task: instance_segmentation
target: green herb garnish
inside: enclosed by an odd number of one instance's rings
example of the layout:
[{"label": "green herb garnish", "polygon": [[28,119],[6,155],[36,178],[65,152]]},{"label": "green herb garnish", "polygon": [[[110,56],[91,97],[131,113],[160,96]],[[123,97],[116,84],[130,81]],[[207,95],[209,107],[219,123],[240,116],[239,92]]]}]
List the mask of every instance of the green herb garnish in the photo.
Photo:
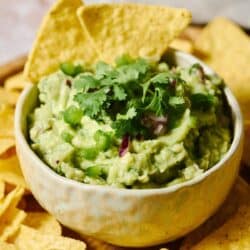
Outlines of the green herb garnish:
[{"label": "green herb garnish", "polygon": [[[104,120],[108,116],[111,122],[111,126],[115,131],[116,136],[121,137],[126,135],[135,136],[142,136],[147,138],[151,138],[157,136],[155,132],[159,123],[166,128],[161,131],[166,131],[173,128],[187,108],[207,110],[214,104],[212,96],[206,93],[191,94],[186,82],[182,79],[181,74],[178,70],[169,69],[168,65],[161,63],[164,67],[151,63],[144,59],[140,58],[135,60],[126,55],[116,59],[116,65],[112,66],[102,62],[97,63],[92,71],[78,73],[73,80],[73,87],[76,91],[74,98],[83,113],[93,119],[100,121]],[[73,110],[73,117],[70,117],[66,109],[64,116],[65,121],[72,125],[76,125],[79,121],[78,116],[81,113],[77,110]],[[70,75],[75,75],[76,71],[72,65],[64,65],[63,71]],[[200,70],[200,65],[195,65],[190,69],[195,70]]]}]

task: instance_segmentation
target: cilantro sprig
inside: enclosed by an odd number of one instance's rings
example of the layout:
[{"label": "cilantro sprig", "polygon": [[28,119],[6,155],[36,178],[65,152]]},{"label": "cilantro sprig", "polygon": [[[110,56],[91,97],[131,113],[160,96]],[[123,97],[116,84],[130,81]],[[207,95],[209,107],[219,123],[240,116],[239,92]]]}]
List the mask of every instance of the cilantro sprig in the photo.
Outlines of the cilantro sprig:
[{"label": "cilantro sprig", "polygon": [[96,91],[88,93],[84,93],[80,92],[75,95],[74,100],[79,103],[80,108],[83,110],[84,114],[91,117],[92,118],[96,117],[100,112],[102,108],[103,105],[107,99],[107,95],[109,91],[109,88],[104,87],[104,88],[99,89]]},{"label": "cilantro sprig", "polygon": [[[113,66],[103,62],[98,62],[92,70],[85,71],[74,68],[70,65],[64,65],[62,68],[63,72],[74,77],[72,85],[75,91],[74,100],[80,109],[72,108],[65,111],[64,120],[72,125],[76,125],[79,121],[80,111],[81,113],[99,121],[107,121],[106,117],[108,116],[112,127],[119,138],[128,135],[133,137],[142,136],[145,138],[151,138],[158,135],[156,133],[158,124],[165,127],[162,131],[166,131],[172,128],[181,117],[187,108],[198,109],[205,111],[209,110],[215,103],[212,95],[205,93],[191,93],[187,83],[183,79],[179,71],[170,69],[166,63],[154,64],[142,58],[133,59],[126,55],[116,59],[116,64]],[[195,70],[200,67],[196,65],[191,69]]]}]

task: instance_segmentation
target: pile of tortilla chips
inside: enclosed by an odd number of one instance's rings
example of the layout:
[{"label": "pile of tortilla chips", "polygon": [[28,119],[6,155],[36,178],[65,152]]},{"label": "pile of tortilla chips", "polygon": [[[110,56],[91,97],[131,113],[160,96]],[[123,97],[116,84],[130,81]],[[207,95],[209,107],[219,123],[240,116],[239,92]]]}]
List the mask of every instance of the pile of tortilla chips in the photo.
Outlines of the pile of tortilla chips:
[{"label": "pile of tortilla chips", "polygon": [[103,60],[112,63],[116,57],[125,53],[129,54],[133,57],[143,56],[154,60],[158,60],[166,50],[169,44],[184,30],[191,20],[191,16],[190,12],[184,9],[179,9],[156,6],[133,4],[107,4],[91,5],[85,6],[81,0],[58,0],[45,17],[43,21],[25,67],[24,74],[26,78],[35,83],[43,76],[48,74],[58,69],[59,64],[65,62],[80,62],[88,64],[93,64],[98,60]]},{"label": "pile of tortilla chips", "polygon": [[[63,233],[61,226],[54,217],[43,210],[33,198],[23,177],[15,151],[15,142],[13,130],[14,109],[19,94],[29,82],[37,83],[40,78],[58,69],[61,62],[78,62],[88,64],[92,64],[99,60],[103,60],[112,63],[116,57],[124,53],[129,54],[134,57],[141,56],[146,57],[152,60],[157,60],[162,56],[169,46],[198,56],[213,68],[222,76],[238,98],[245,116],[245,130],[250,137],[250,115],[248,107],[250,103],[250,56],[250,39],[239,27],[230,21],[223,18],[217,18],[203,29],[191,27],[182,32],[189,23],[191,18],[190,13],[186,10],[134,4],[105,4],[84,6],[81,0],[58,0],[45,17],[43,21],[25,67],[24,74],[22,72],[7,79],[4,83],[0,83],[0,250],[31,250],[78,250],[87,248],[85,243],[74,233],[64,228]],[[214,216],[184,238],[175,243],[148,249],[179,249],[183,250],[194,249],[250,249],[250,186],[239,177],[228,198]],[[118,250],[123,248],[115,247],[89,237],[83,237],[89,249],[108,250]],[[244,162],[250,165],[250,138],[246,138]]]},{"label": "pile of tortilla chips", "polygon": [[[18,74],[6,80],[4,84],[0,89],[4,94],[4,99],[1,99],[0,108],[0,250],[6,250],[10,249],[17,250],[50,250],[54,249],[63,250],[65,249],[80,250],[86,249],[85,242],[62,236],[62,227],[54,217],[42,209],[32,197],[28,187],[23,177],[15,151],[15,143],[13,127],[14,113],[14,107],[18,96],[27,83],[24,81],[23,74]],[[10,99],[14,97],[15,95],[15,99]]]},{"label": "pile of tortilla chips", "polygon": [[[21,174],[17,159],[13,161],[12,159],[16,158],[14,151],[7,153],[11,156],[6,156],[0,155],[1,160],[0,163],[0,250],[14,249],[21,250],[35,249],[39,250],[64,249],[72,249],[82,250],[87,248],[84,242],[70,238],[64,237],[62,235],[62,228],[61,226],[54,217],[41,209],[30,196],[29,191]],[[34,205],[39,208],[34,210],[34,209]],[[15,182],[17,186],[13,186]]]}]

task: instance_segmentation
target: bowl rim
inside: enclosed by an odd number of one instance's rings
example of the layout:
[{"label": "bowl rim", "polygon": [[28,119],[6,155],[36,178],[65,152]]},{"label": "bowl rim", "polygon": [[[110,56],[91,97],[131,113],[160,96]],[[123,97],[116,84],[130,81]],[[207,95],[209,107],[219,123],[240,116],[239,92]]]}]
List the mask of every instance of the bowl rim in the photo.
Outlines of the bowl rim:
[{"label": "bowl rim", "polygon": [[[197,184],[201,182],[218,170],[232,157],[240,144],[243,136],[243,119],[239,104],[229,87],[225,85],[224,90],[225,94],[230,106],[233,119],[233,131],[234,129],[233,139],[230,147],[226,154],[220,159],[220,161],[200,175],[195,177],[192,179],[167,187],[140,189],[134,189],[118,188],[113,186],[105,185],[88,184],[64,177],[58,174],[49,167],[31,148],[22,130],[22,122],[26,121],[22,117],[22,112],[24,104],[32,91],[37,86],[33,84],[29,84],[22,92],[18,100],[15,112],[15,117],[14,121],[15,125],[15,134],[16,140],[27,153],[30,157],[32,161],[36,163],[36,167],[40,168],[53,178],[67,185],[84,190],[96,190],[103,192],[110,191],[125,195],[130,194],[141,196],[142,195],[152,195],[173,193],[178,190]],[[200,60],[194,56],[178,50],[171,49],[175,55],[181,57],[191,63],[200,63],[207,74],[216,74],[214,71]]]}]

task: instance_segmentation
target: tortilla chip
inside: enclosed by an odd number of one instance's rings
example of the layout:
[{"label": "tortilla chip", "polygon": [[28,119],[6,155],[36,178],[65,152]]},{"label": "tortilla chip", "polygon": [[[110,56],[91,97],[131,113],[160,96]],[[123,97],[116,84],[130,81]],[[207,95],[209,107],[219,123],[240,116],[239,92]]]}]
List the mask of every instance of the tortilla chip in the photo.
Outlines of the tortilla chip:
[{"label": "tortilla chip", "polygon": [[219,75],[223,77],[225,81],[233,91],[238,100],[241,105],[241,108],[246,119],[250,119],[250,108],[249,110],[250,102],[250,58],[250,39],[241,29],[241,28],[232,22],[224,18],[216,18],[205,27],[195,44],[196,49],[205,54],[204,61],[212,67]]},{"label": "tortilla chip", "polygon": [[12,209],[7,211],[4,215],[0,220],[0,241],[5,241],[15,234],[19,229],[26,216],[26,213],[22,210],[16,209],[18,208],[14,208]]},{"label": "tortilla chip", "polygon": [[0,199],[1,201],[4,197],[5,193],[5,183],[2,181],[0,181]]},{"label": "tortilla chip", "polygon": [[18,99],[19,95],[19,93],[15,91],[9,91],[2,87],[0,87],[0,104],[7,104],[13,106],[15,105]]},{"label": "tortilla chip", "polygon": [[24,193],[24,189],[20,187],[17,187],[7,195],[4,199],[0,200],[0,218],[1,220],[3,216],[4,218],[5,213],[12,209],[12,208],[16,207],[18,203],[22,197],[23,193]]},{"label": "tortilla chip", "polygon": [[164,7],[125,3],[127,4],[97,4],[79,8],[77,13],[82,25],[83,29],[88,33],[90,38],[104,61],[111,63],[114,62],[115,58],[124,54],[128,54],[133,57],[146,57],[153,60],[158,60],[166,50],[171,41],[180,34],[183,29],[188,25],[191,20],[191,16],[190,12],[184,9],[179,9]]},{"label": "tortilla chip", "polygon": [[250,167],[250,120],[244,123],[244,138],[245,136],[244,142],[243,155],[242,160],[244,163],[245,164]]},{"label": "tortilla chip", "polygon": [[16,208],[17,205],[22,197],[23,193],[24,193],[24,189],[20,187],[17,187],[12,191],[5,197],[0,201],[0,241],[7,240],[7,239],[15,234],[19,228],[25,217],[25,212]]},{"label": "tortilla chip", "polygon": [[205,237],[220,227],[231,217],[236,213],[240,206],[250,204],[250,187],[243,179],[239,177],[237,181],[229,195],[218,211],[210,218],[203,224],[195,230],[186,236],[182,243],[181,250],[187,250],[192,249],[192,247],[201,241]]},{"label": "tortilla chip", "polygon": [[241,249],[239,250],[249,249],[250,243],[250,206],[241,206],[235,215],[231,218],[221,227],[217,230],[212,233],[205,238],[198,244],[191,249],[195,250],[214,250],[237,249]]},{"label": "tortilla chip", "polygon": [[29,212],[23,224],[27,226],[31,227],[37,230],[42,233],[47,234],[60,236],[62,233],[62,229],[60,225],[56,219],[51,215],[45,212]]},{"label": "tortilla chip", "polygon": [[182,34],[181,32],[180,38],[188,40],[192,42],[192,43],[197,40],[197,39],[201,33],[202,29],[201,27],[190,26],[186,28],[183,32]]},{"label": "tortilla chip", "polygon": [[8,91],[21,91],[29,84],[24,78],[23,72],[18,73],[6,79],[4,83],[4,88]]},{"label": "tortilla chip", "polygon": [[0,155],[0,161],[2,159],[6,159],[10,157],[15,155],[16,153],[16,148],[14,147],[12,147],[10,148]]},{"label": "tortilla chip", "polygon": [[14,138],[14,109],[12,108],[8,105],[3,105],[1,106],[0,107],[0,138],[3,137],[10,137]]},{"label": "tortilla chip", "polygon": [[10,244],[5,242],[1,242],[0,240],[0,249],[3,250],[18,250],[14,244]]},{"label": "tortilla chip", "polygon": [[24,77],[35,83],[42,77],[56,71],[61,63],[70,61],[71,62],[79,61],[88,63],[92,63],[97,59],[97,55],[95,51],[92,47],[82,29],[77,18],[76,13],[77,8],[83,5],[81,0],[57,0],[48,13],[44,18],[36,39],[35,41],[24,70]]},{"label": "tortilla chip", "polygon": [[65,237],[46,234],[40,233],[40,232],[29,227],[23,225],[20,229],[15,239],[14,238],[14,243],[17,247],[20,250],[50,250],[54,249],[61,250],[82,250],[86,249],[86,247],[85,243],[80,241]]},{"label": "tortilla chip", "polygon": [[11,138],[0,138],[0,156],[4,154],[5,152],[6,154],[6,151],[15,146],[15,139],[10,137]]},{"label": "tortilla chip", "polygon": [[82,236],[83,239],[86,243],[88,247],[88,249],[95,250],[122,250],[122,248],[112,245],[102,241],[89,236]]},{"label": "tortilla chip", "polygon": [[180,50],[191,54],[193,51],[193,45],[190,41],[182,39],[177,38],[175,39],[171,42],[169,46],[177,50]]},{"label": "tortilla chip", "polygon": [[16,155],[14,155],[9,158],[4,159],[0,159],[0,180],[2,180],[8,183],[16,186],[20,186],[26,189],[28,189],[28,187],[25,181],[21,171],[18,159]]}]

